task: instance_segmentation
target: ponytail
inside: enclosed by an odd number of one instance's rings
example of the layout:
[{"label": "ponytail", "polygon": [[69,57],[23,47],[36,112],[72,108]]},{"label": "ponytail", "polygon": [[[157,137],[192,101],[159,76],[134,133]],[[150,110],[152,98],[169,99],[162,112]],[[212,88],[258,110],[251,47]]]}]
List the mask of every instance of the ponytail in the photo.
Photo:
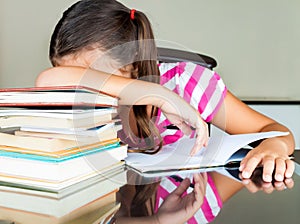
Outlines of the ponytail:
[{"label": "ponytail", "polygon": [[[137,51],[137,60],[133,63],[134,69],[137,73],[132,73],[132,77],[143,79],[148,78],[148,80],[146,81],[159,82],[160,73],[157,64],[157,50],[151,25],[147,17],[141,12],[137,11],[131,11],[130,18],[137,28],[137,38],[138,44]],[[148,147],[145,152],[151,154],[158,152],[162,146],[162,139],[158,131],[153,122],[149,118],[147,114],[147,106],[133,106],[133,111],[136,118],[136,122],[138,130],[138,134],[141,139],[147,139],[146,143]],[[130,210],[131,216],[139,216],[150,215],[146,205],[146,204],[150,199],[151,207],[153,206],[151,198],[155,195],[159,182],[145,185],[135,185],[136,192],[131,205]],[[158,137],[159,143],[158,145],[156,144],[155,137]],[[155,112],[152,107],[151,118]],[[152,214],[154,209],[152,207]]]},{"label": "ponytail", "polygon": [[[147,81],[158,82],[160,74],[157,64],[157,50],[152,29],[151,25],[148,19],[143,12],[136,11],[130,10],[130,17],[131,21],[135,24],[137,32],[137,54],[136,60],[133,64],[134,70],[132,73],[132,77],[141,79]],[[141,140],[145,140],[144,144],[148,146],[147,147],[144,152],[152,154],[160,150],[162,145],[162,140],[160,135],[158,131],[153,122],[149,118],[146,105],[138,106],[133,106],[133,111],[136,118],[136,122],[138,130],[138,136]],[[155,138],[159,141],[158,146]]]}]

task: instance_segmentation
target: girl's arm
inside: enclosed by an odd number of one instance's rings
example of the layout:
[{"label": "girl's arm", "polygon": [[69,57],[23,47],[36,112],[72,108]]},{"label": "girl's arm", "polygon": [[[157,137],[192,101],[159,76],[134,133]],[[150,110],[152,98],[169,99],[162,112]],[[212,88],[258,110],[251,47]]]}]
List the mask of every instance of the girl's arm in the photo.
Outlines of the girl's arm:
[{"label": "girl's arm", "polygon": [[81,67],[54,67],[42,72],[38,77],[36,81],[36,86],[51,86],[74,85],[80,85],[94,88],[118,97],[119,97],[119,105],[153,105],[161,109],[171,123],[177,126],[186,134],[191,134],[191,126],[196,129],[197,139],[194,147],[191,152],[192,155],[208,143],[208,130],[207,125],[200,116],[199,112],[182,99],[181,97],[164,87],[158,84],[122,77],[90,69],[86,69]]},{"label": "girl's arm", "polygon": [[283,181],[284,177],[289,178],[292,176],[294,169],[294,163],[287,157],[294,152],[295,145],[293,136],[288,128],[256,111],[252,109],[238,99],[229,92],[228,92],[225,98],[224,104],[212,121],[213,124],[231,134],[258,132],[277,131],[290,132],[289,135],[281,137],[270,138],[263,141],[255,148],[251,150],[241,163],[240,169],[242,172],[242,178],[249,178],[255,169],[259,164],[263,164],[263,177],[264,181],[269,182],[272,180],[272,174],[275,170],[275,179],[278,181]]}]

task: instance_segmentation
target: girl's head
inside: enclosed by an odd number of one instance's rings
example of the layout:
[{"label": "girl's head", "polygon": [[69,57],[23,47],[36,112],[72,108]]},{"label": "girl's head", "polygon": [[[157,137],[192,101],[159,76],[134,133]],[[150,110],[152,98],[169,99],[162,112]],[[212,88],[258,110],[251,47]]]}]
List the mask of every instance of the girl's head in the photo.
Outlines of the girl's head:
[{"label": "girl's head", "polygon": [[[77,66],[90,67],[101,71],[101,67],[97,66],[98,62],[104,60],[111,59],[111,64],[115,65],[114,71],[121,70],[121,74],[133,78],[140,78],[144,76],[159,76],[159,72],[157,64],[157,53],[152,30],[150,23],[146,16],[141,11],[133,11],[115,0],[81,0],[73,5],[63,13],[62,17],[56,26],[51,39],[49,55],[53,66]],[[145,146],[148,152],[155,152],[161,148],[161,139],[158,132],[147,113],[147,106],[133,106],[133,110],[138,131],[137,136],[130,135],[135,139],[139,140],[135,143]],[[132,216],[136,213],[146,213],[145,203],[154,191],[157,185],[148,185],[150,186],[138,188],[131,210]],[[157,148],[157,139],[159,139],[159,143]]]},{"label": "girl's head", "polygon": [[[104,61],[105,67],[109,58],[109,67],[114,67],[111,72],[116,72],[121,71],[119,74],[128,76],[129,78],[154,77],[160,76],[157,64],[157,52],[151,25],[144,13],[127,8],[122,4],[114,0],[81,0],[66,10],[56,26],[51,38],[49,54],[53,66],[78,66],[89,67],[98,70],[102,70]],[[136,123],[138,130],[138,139],[146,140],[149,149],[156,148],[153,135],[160,137],[157,131],[153,126],[148,115],[146,106],[134,106],[133,111],[136,119]]]},{"label": "girl's head", "polygon": [[90,67],[94,68],[93,65],[103,53],[115,62],[115,66],[121,66],[115,69],[132,68],[130,76],[133,78],[138,78],[142,76],[155,75],[159,75],[158,69],[156,63],[157,52],[155,45],[154,38],[150,22],[142,12],[129,9],[122,4],[114,0],[83,0],[76,3],[64,12],[62,17],[55,28],[54,32],[51,39],[49,55],[53,66],[66,65],[76,65]]}]

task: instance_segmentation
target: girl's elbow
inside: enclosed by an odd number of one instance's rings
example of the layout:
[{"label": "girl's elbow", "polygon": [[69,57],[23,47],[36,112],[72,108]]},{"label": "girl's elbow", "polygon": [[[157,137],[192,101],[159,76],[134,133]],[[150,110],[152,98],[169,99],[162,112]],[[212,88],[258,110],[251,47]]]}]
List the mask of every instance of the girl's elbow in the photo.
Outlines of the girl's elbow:
[{"label": "girl's elbow", "polygon": [[35,81],[35,86],[38,87],[51,86],[51,80],[52,82],[54,78],[52,72],[53,74],[52,69],[54,68],[50,68],[50,69],[45,70],[40,73],[37,77]]},{"label": "girl's elbow", "polygon": [[77,68],[58,67],[54,67],[45,70],[40,73],[37,77],[35,81],[35,85],[38,87],[53,86],[75,85],[78,83],[76,74],[80,72],[82,73],[81,70],[79,72]]}]

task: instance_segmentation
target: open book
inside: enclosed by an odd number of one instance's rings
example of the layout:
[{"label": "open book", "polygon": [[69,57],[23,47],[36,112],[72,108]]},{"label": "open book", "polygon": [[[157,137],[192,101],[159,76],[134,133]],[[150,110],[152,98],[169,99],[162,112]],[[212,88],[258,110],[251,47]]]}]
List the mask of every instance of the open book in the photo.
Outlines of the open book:
[{"label": "open book", "polygon": [[195,139],[184,138],[175,143],[163,147],[161,151],[154,155],[151,155],[139,153],[129,153],[127,158],[125,160],[128,167],[136,171],[145,177],[152,177],[167,176],[179,173],[187,173],[217,170],[221,167],[229,166],[233,162],[237,162],[241,161],[249,150],[242,148],[253,142],[267,138],[289,135],[289,132],[285,132],[271,131],[273,132],[251,133],[247,134],[227,135],[221,136],[219,135],[210,137],[209,142],[207,147],[203,147],[194,157],[190,156],[190,152],[194,144]]}]

